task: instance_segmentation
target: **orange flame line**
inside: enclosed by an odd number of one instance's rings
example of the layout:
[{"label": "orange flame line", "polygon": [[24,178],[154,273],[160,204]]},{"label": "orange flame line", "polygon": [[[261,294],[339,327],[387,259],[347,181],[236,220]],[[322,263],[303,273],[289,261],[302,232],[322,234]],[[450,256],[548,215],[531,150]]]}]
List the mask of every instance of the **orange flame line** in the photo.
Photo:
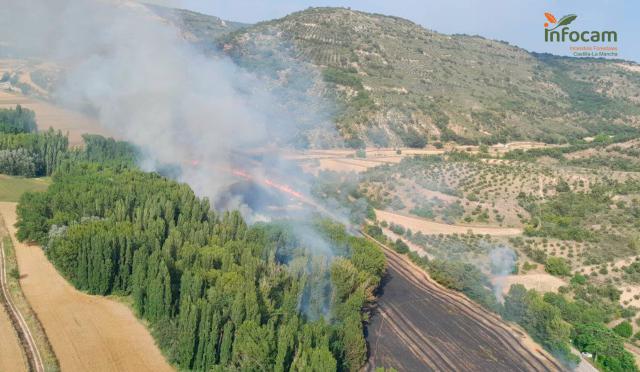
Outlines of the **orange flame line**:
[{"label": "orange flame line", "polygon": [[[223,171],[228,172],[232,174],[237,177],[247,180],[252,181],[259,182],[269,187],[276,189],[280,191],[296,198],[304,202],[310,203],[303,194],[295,190],[291,187],[285,184],[281,184],[274,181],[270,179],[261,177],[256,177],[252,175],[241,169],[233,168],[228,168],[216,167]],[[196,167],[200,165],[200,161],[195,159],[190,162],[192,167]]]}]

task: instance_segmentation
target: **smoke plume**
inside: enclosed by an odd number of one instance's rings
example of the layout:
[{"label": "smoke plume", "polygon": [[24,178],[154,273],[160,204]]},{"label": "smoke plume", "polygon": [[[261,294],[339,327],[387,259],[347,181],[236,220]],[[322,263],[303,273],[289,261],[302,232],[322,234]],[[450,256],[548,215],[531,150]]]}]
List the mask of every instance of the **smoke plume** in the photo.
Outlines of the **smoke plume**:
[{"label": "smoke plume", "polygon": [[[140,164],[146,170],[157,170],[158,165],[167,163],[181,166],[179,180],[189,183],[198,195],[209,197],[219,208],[239,208],[249,220],[264,220],[266,212],[253,209],[241,195],[230,193],[229,186],[239,180],[234,170],[249,174],[253,180],[276,183],[292,182],[305,194],[308,190],[308,179],[298,170],[275,155],[270,157],[250,157],[246,152],[284,142],[301,128],[295,112],[285,104],[293,93],[280,85],[277,95],[269,82],[240,68],[223,56],[204,55],[184,40],[180,31],[142,5],[131,1],[105,0],[22,0],[3,2],[0,12],[2,40],[23,56],[54,61],[64,67],[65,75],[53,96],[63,104],[95,113],[101,124],[117,137],[138,145],[146,156]],[[330,110],[323,110],[324,102],[305,95],[303,109],[307,118]],[[309,71],[308,78],[312,81],[317,71]],[[327,122],[323,116],[317,122]]]},{"label": "smoke plume", "polygon": [[499,302],[503,302],[503,292],[505,281],[505,277],[513,273],[516,264],[517,256],[515,252],[511,249],[503,246],[492,249],[489,253],[490,268],[491,268],[493,288],[496,298]]},{"label": "smoke plume", "polygon": [[107,0],[5,0],[0,8],[1,46],[8,45],[11,52],[21,57],[53,61],[63,68],[64,76],[53,95],[60,104],[91,112],[109,132],[140,147],[144,155],[140,165],[144,170],[154,171],[167,164],[180,168],[178,179],[189,184],[198,195],[208,197],[218,209],[238,208],[249,222],[264,221],[274,216],[295,217],[299,224],[294,227],[296,239],[314,254],[304,269],[310,279],[300,299],[300,309],[312,318],[328,315],[330,280],[326,269],[332,260],[332,249],[319,233],[304,225],[310,218],[310,179],[293,164],[282,159],[274,149],[314,123],[328,123],[326,102],[300,91],[313,88],[319,74],[308,66],[291,66],[282,73],[307,69],[301,76],[310,81],[288,90],[285,83],[274,88],[274,82],[247,72],[222,55],[206,55],[187,42],[179,30],[141,4],[129,1]]}]

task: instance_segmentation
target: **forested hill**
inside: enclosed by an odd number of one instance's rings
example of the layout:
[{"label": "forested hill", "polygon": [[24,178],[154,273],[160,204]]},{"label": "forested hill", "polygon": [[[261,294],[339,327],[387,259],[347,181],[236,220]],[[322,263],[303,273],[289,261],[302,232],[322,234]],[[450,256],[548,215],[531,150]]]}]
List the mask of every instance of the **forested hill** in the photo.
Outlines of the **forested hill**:
[{"label": "forested hill", "polygon": [[[219,48],[241,65],[273,79],[274,84],[300,84],[298,65],[305,64],[322,72],[316,77],[306,72],[303,80],[312,80],[304,92],[332,97],[340,109],[335,118],[340,132],[351,146],[364,144],[421,146],[430,141],[455,141],[459,143],[492,143],[526,139],[559,142],[605,132],[618,132],[640,125],[640,66],[627,62],[597,59],[567,58],[534,54],[505,42],[491,40],[478,36],[440,34],[404,19],[341,8],[310,8],[281,18],[221,33],[215,38]],[[191,23],[189,29],[205,26]]]},{"label": "forested hill", "polygon": [[333,257],[315,255],[289,223],[247,225],[237,211],[214,213],[207,200],[197,198],[189,187],[154,174],[140,171],[120,160],[129,158],[120,143],[87,137],[94,145],[84,151],[97,151],[98,155],[70,156],[57,166],[51,186],[45,193],[24,193],[18,206],[18,239],[39,242],[59,271],[77,288],[93,294],[131,296],[136,312],[150,323],[154,337],[168,359],[182,370],[266,370],[358,371],[365,361],[367,350],[363,333],[364,309],[386,268],[382,251],[365,240],[349,236],[343,227],[326,220],[310,221],[309,229],[316,231],[333,249]]}]

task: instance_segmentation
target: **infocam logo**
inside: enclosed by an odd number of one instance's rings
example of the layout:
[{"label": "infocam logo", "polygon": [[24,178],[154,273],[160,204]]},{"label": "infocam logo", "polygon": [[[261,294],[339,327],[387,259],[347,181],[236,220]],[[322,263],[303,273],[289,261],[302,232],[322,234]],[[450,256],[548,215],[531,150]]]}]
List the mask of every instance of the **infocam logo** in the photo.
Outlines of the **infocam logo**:
[{"label": "infocam logo", "polygon": [[557,20],[553,13],[547,12],[544,14],[548,22],[544,23],[545,31],[545,42],[592,42],[618,42],[618,36],[616,31],[583,31],[571,30],[569,25],[575,21],[578,15],[573,14],[568,14]]}]

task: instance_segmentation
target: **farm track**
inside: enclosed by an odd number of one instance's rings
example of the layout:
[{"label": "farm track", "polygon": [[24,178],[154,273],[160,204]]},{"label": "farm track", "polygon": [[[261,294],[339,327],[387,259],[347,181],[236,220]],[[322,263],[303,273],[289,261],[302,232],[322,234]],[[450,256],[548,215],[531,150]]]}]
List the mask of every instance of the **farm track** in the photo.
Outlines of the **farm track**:
[{"label": "farm track", "polygon": [[409,229],[415,232],[419,231],[425,234],[464,234],[470,231],[476,234],[498,236],[513,236],[522,234],[522,229],[518,228],[487,226],[461,225],[449,224],[432,221],[421,217],[408,215],[399,213],[376,209],[375,211],[377,219],[390,223],[394,223]]},{"label": "farm track", "polygon": [[370,351],[368,370],[373,371],[377,366],[393,367],[400,371],[427,370],[447,371],[476,370],[507,371],[558,371],[564,368],[518,331],[511,328],[495,315],[483,309],[460,294],[446,289],[434,282],[419,268],[405,257],[374,240],[383,250],[387,258],[388,270],[367,334]]},{"label": "farm track", "polygon": [[55,353],[62,371],[104,371],[141,372],[146,371],[161,372],[174,370],[166,361],[148,330],[126,305],[105,297],[85,294],[77,290],[61,276],[48,260],[40,247],[20,243],[15,239],[16,203],[0,202],[0,210],[13,241],[18,265],[23,276],[20,281],[23,292],[41,323]]},{"label": "farm track", "polygon": [[45,372],[44,364],[42,358],[27,324],[23,316],[13,302],[7,285],[5,263],[4,242],[0,242],[0,284],[2,295],[2,302],[16,331],[28,363],[28,367],[30,371]]}]

